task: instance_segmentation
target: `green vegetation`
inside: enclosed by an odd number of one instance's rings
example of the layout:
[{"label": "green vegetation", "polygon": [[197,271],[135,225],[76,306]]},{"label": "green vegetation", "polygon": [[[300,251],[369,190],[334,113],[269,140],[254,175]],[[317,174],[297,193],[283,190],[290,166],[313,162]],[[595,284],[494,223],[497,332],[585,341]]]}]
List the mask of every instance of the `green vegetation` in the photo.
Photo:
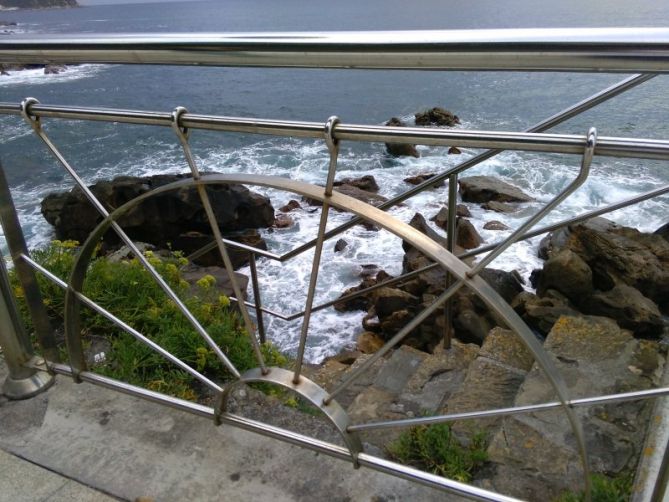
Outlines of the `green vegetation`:
[{"label": "green vegetation", "polygon": [[426,471],[455,480],[465,482],[471,480],[473,474],[487,459],[484,434],[480,433],[472,436],[469,446],[462,446],[453,435],[450,427],[446,424],[435,424],[433,425],[416,427],[403,432],[401,436],[387,447],[388,453],[396,460],[404,464],[413,466]]},{"label": "green vegetation", "polygon": [[[601,474],[594,474],[591,476],[592,488],[592,502],[627,502],[630,500],[633,481],[633,474],[627,474],[614,478],[610,478]],[[557,499],[557,502],[581,502],[585,501],[585,497],[584,493],[579,493],[567,492]]]},{"label": "green vegetation", "polygon": [[[136,259],[115,262],[102,258],[96,258],[90,263],[83,289],[84,294],[144,335],[195,369],[215,380],[225,380],[230,375],[209,346],[195,331],[189,322]],[[94,365],[93,370],[129,383],[192,400],[200,399],[202,385],[186,373],[100,315],[82,305],[81,312],[81,327],[84,344],[90,343],[92,335],[103,337],[108,340],[112,348],[103,361]],[[173,253],[168,257],[161,257],[148,250],[145,255],[151,264],[177,294],[240,372],[257,366],[250,339],[236,313],[230,309],[230,300],[216,289],[214,276],[206,275],[191,287],[182,277],[180,268],[189,263],[178,253]],[[66,281],[74,262],[78,243],[71,241],[54,241],[49,247],[33,252],[33,259]],[[38,278],[44,301],[51,317],[61,322],[63,318],[64,294],[63,290],[38,273]],[[272,346],[266,343],[262,349],[268,365],[284,365],[288,361]],[[24,294],[14,277],[14,292],[20,300]],[[24,317],[29,325],[26,306],[22,305]]]}]

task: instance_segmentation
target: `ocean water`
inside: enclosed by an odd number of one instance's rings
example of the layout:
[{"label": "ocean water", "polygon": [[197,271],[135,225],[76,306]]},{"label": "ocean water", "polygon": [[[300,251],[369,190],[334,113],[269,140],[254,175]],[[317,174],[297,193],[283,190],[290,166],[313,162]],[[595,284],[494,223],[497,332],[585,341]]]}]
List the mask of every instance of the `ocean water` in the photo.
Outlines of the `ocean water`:
[{"label": "ocean water", "polygon": [[[332,114],[349,123],[380,124],[395,115],[410,122],[415,112],[431,106],[444,106],[462,117],[461,129],[521,130],[625,77],[605,74],[435,72],[171,67],[107,65],[82,65],[52,76],[35,69],[0,77],[0,102],[17,102],[30,95],[47,104],[78,105],[169,111],[180,105],[198,113],[323,122]],[[550,3],[522,0],[494,1],[382,0],[325,2],[319,1],[228,0],[195,2],[90,7],[64,10],[0,12],[0,20],[17,21],[16,33],[70,33],[295,31],[620,26],[666,26],[669,19],[669,4],[648,0],[633,3],[618,0],[586,2],[571,0]],[[46,131],[87,182],[123,174],[140,175],[188,170],[176,137],[168,128],[45,120]],[[324,183],[328,163],[327,148],[321,141],[194,131],[190,140],[201,170],[279,175],[314,183]],[[50,191],[71,187],[71,181],[19,117],[0,116],[0,159],[7,172],[29,245],[35,248],[52,238],[52,230],[39,214],[39,201]],[[467,172],[499,176],[533,195],[538,201],[511,215],[489,213],[472,204],[473,222],[487,243],[496,242],[511,232],[485,231],[483,225],[494,218],[513,228],[557,194],[577,173],[580,157],[506,152]],[[583,134],[594,124],[600,135],[661,138],[669,137],[667,77],[660,76],[554,129],[558,132]],[[596,158],[589,181],[544,221],[551,222],[621,200],[669,182],[669,168],[665,162]],[[402,243],[391,234],[355,227],[341,236],[350,243],[343,253],[333,253],[335,239],[326,243],[316,301],[327,301],[359,281],[360,266],[373,262],[393,274],[401,272]],[[443,171],[478,152],[464,148],[462,155],[446,155],[446,149],[420,146],[421,159],[388,159],[381,144],[341,144],[337,178],[374,175],[384,196],[393,197],[410,187],[402,179],[412,174]],[[312,254],[308,252],[284,264],[261,260],[259,269],[265,306],[287,313],[303,310]],[[352,344],[360,330],[361,313],[340,314],[328,309],[313,315],[307,358],[315,362]],[[280,253],[316,236],[319,212],[297,211],[293,228],[264,232],[269,248]],[[667,196],[610,214],[611,219],[649,232],[667,222]],[[515,245],[493,263],[492,267],[518,271],[525,277],[541,263],[535,252],[540,237]],[[418,211],[430,218],[447,200],[447,186],[426,192],[390,212],[406,222]],[[301,321],[286,323],[268,318],[270,337],[284,350],[295,350]],[[295,196],[266,190],[276,209]],[[331,212],[330,228],[349,219],[347,214]]]}]

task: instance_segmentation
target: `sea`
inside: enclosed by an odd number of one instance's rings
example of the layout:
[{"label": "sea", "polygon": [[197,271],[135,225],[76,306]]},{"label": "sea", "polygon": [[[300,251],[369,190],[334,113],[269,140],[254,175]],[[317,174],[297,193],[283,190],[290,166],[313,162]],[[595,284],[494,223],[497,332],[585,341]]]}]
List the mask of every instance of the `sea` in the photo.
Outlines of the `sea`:
[{"label": "sea", "polygon": [[[618,74],[402,71],[230,68],[88,64],[69,68],[58,75],[44,75],[42,70],[27,70],[0,77],[0,102],[16,103],[31,95],[46,104],[170,111],[181,105],[193,113],[321,122],[335,114],[345,123],[378,125],[396,116],[411,124],[415,112],[439,105],[459,115],[462,129],[520,131],[627,76]],[[0,11],[0,20],[18,23],[1,36],[56,34],[247,32],[584,27],[666,27],[669,23],[669,3],[655,0],[564,0],[550,2],[543,0],[337,0],[220,0],[92,6],[70,9]],[[87,183],[122,175],[186,172],[188,168],[175,135],[169,128],[44,119],[46,132]],[[329,162],[324,141],[193,131],[191,142],[200,170],[270,174],[323,185]],[[40,214],[39,203],[48,192],[71,188],[72,181],[19,116],[0,116],[0,159],[6,171],[29,246],[34,249],[53,239],[53,231]],[[563,189],[576,176],[580,157],[506,151],[468,171],[466,175],[493,175],[514,184],[537,199],[514,214],[491,213],[469,203],[473,223],[487,244],[501,240],[512,231],[483,230],[486,221],[499,220],[513,229]],[[665,139],[669,136],[669,77],[660,76],[553,129],[557,133],[584,134],[595,125],[600,135]],[[549,224],[669,183],[669,167],[666,162],[597,157],[593,162],[591,175],[587,183],[543,221]],[[359,283],[362,265],[374,264],[394,275],[400,274],[403,253],[400,239],[391,234],[357,226],[340,236],[349,243],[343,252],[334,253],[335,238],[325,244],[315,303],[336,298],[345,289]],[[411,187],[403,179],[416,174],[441,172],[479,152],[465,147],[460,155],[448,155],[446,148],[419,146],[420,158],[389,159],[382,144],[341,143],[337,178],[374,175],[384,197],[392,197]],[[287,315],[304,309],[313,252],[307,252],[283,264],[263,259],[258,261],[263,305]],[[339,313],[327,308],[312,315],[306,358],[313,363],[352,346],[361,330],[362,312]],[[315,237],[320,213],[300,210],[290,213],[296,223],[288,229],[263,230],[269,249],[280,254]],[[665,196],[609,214],[616,222],[651,232],[668,221],[669,198]],[[537,256],[539,237],[517,244],[492,263],[493,268],[518,271],[525,278],[542,263]],[[425,192],[389,212],[407,223],[417,211],[429,219],[447,202],[447,186]],[[286,352],[296,351],[302,320],[287,322],[266,316],[269,339]],[[295,195],[261,189],[278,209]],[[328,229],[347,220],[351,215],[332,211]]]}]

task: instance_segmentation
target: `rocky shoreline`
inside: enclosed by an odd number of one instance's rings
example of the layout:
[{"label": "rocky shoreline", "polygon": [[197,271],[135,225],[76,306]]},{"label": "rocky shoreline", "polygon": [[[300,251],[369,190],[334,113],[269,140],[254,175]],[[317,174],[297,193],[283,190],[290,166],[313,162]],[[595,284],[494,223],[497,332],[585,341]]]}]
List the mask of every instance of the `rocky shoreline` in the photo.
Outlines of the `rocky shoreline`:
[{"label": "rocky shoreline", "polygon": [[[480,274],[528,324],[565,378],[571,398],[657,387],[666,363],[669,332],[669,223],[648,234],[599,217],[555,231],[544,238],[537,252],[545,263],[526,281],[517,273],[488,268]],[[460,291],[453,299],[452,320],[455,338],[445,347],[443,337],[447,321],[444,307],[435,312],[337,399],[355,422],[408,418],[424,414],[454,413],[554,401],[553,389],[523,344],[481,300],[469,291]],[[464,444],[473,432],[485,434],[488,459],[485,467],[474,475],[474,484],[534,500],[548,500],[582,483],[578,455],[564,412],[558,410],[507,417],[454,423],[453,430]],[[443,293],[447,279],[446,271],[436,268],[402,283],[385,286],[351,300],[335,304],[336,311],[361,310],[365,313],[356,347],[309,369],[308,376],[329,390],[363,363],[410,320]],[[634,471],[640,454],[651,402],[644,401],[580,408],[593,470],[613,476]],[[212,239],[196,191],[190,188],[151,198],[118,220],[131,237],[161,248],[183,249],[188,254]],[[236,184],[207,187],[224,235],[258,247],[263,245],[258,228],[290,229],[314,201],[294,199],[276,212],[268,199]],[[506,225],[494,219],[495,214],[516,211],[534,199],[514,186],[494,177],[470,176],[459,179],[460,198],[456,218],[456,254],[479,247],[484,241],[473,226],[469,209],[476,203],[490,218],[483,228],[504,231]],[[48,196],[42,203],[42,215],[55,227],[57,238],[83,240],[100,220],[79,189]],[[109,210],[166,183],[185,178],[183,174],[142,178],[124,177],[96,183],[90,188]],[[374,205],[383,202],[376,179],[369,176],[336,181],[336,190]],[[416,213],[409,224],[445,247],[446,241],[434,227],[447,231],[448,211],[444,206],[430,216]],[[361,283],[343,292],[342,296],[389,281],[393,277],[374,264],[362,264]],[[430,260],[404,241],[403,274],[429,266]],[[395,431],[364,434],[366,446],[382,456]],[[417,122],[445,116],[453,126],[458,116],[431,110]],[[220,267],[214,252],[199,259],[202,266]],[[387,154],[416,156],[410,148],[400,153],[392,144],[387,145]],[[118,240],[108,233],[102,246],[112,251]],[[404,181],[415,184],[431,179],[431,172]],[[334,248],[340,252],[350,244],[340,238]],[[234,267],[244,265],[246,253],[240,253]]]}]

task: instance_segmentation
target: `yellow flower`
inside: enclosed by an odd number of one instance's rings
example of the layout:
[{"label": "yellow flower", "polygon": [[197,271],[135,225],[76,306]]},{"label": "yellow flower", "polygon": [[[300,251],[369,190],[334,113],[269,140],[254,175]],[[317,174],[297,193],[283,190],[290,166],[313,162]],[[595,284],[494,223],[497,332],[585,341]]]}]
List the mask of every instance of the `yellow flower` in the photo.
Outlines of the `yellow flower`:
[{"label": "yellow flower", "polygon": [[201,278],[197,281],[197,285],[204,289],[208,289],[215,285],[216,281],[216,280],[212,275],[208,274],[206,274]]},{"label": "yellow flower", "polygon": [[221,306],[226,308],[229,307],[230,303],[230,300],[228,296],[224,295],[220,295],[218,299]]}]

